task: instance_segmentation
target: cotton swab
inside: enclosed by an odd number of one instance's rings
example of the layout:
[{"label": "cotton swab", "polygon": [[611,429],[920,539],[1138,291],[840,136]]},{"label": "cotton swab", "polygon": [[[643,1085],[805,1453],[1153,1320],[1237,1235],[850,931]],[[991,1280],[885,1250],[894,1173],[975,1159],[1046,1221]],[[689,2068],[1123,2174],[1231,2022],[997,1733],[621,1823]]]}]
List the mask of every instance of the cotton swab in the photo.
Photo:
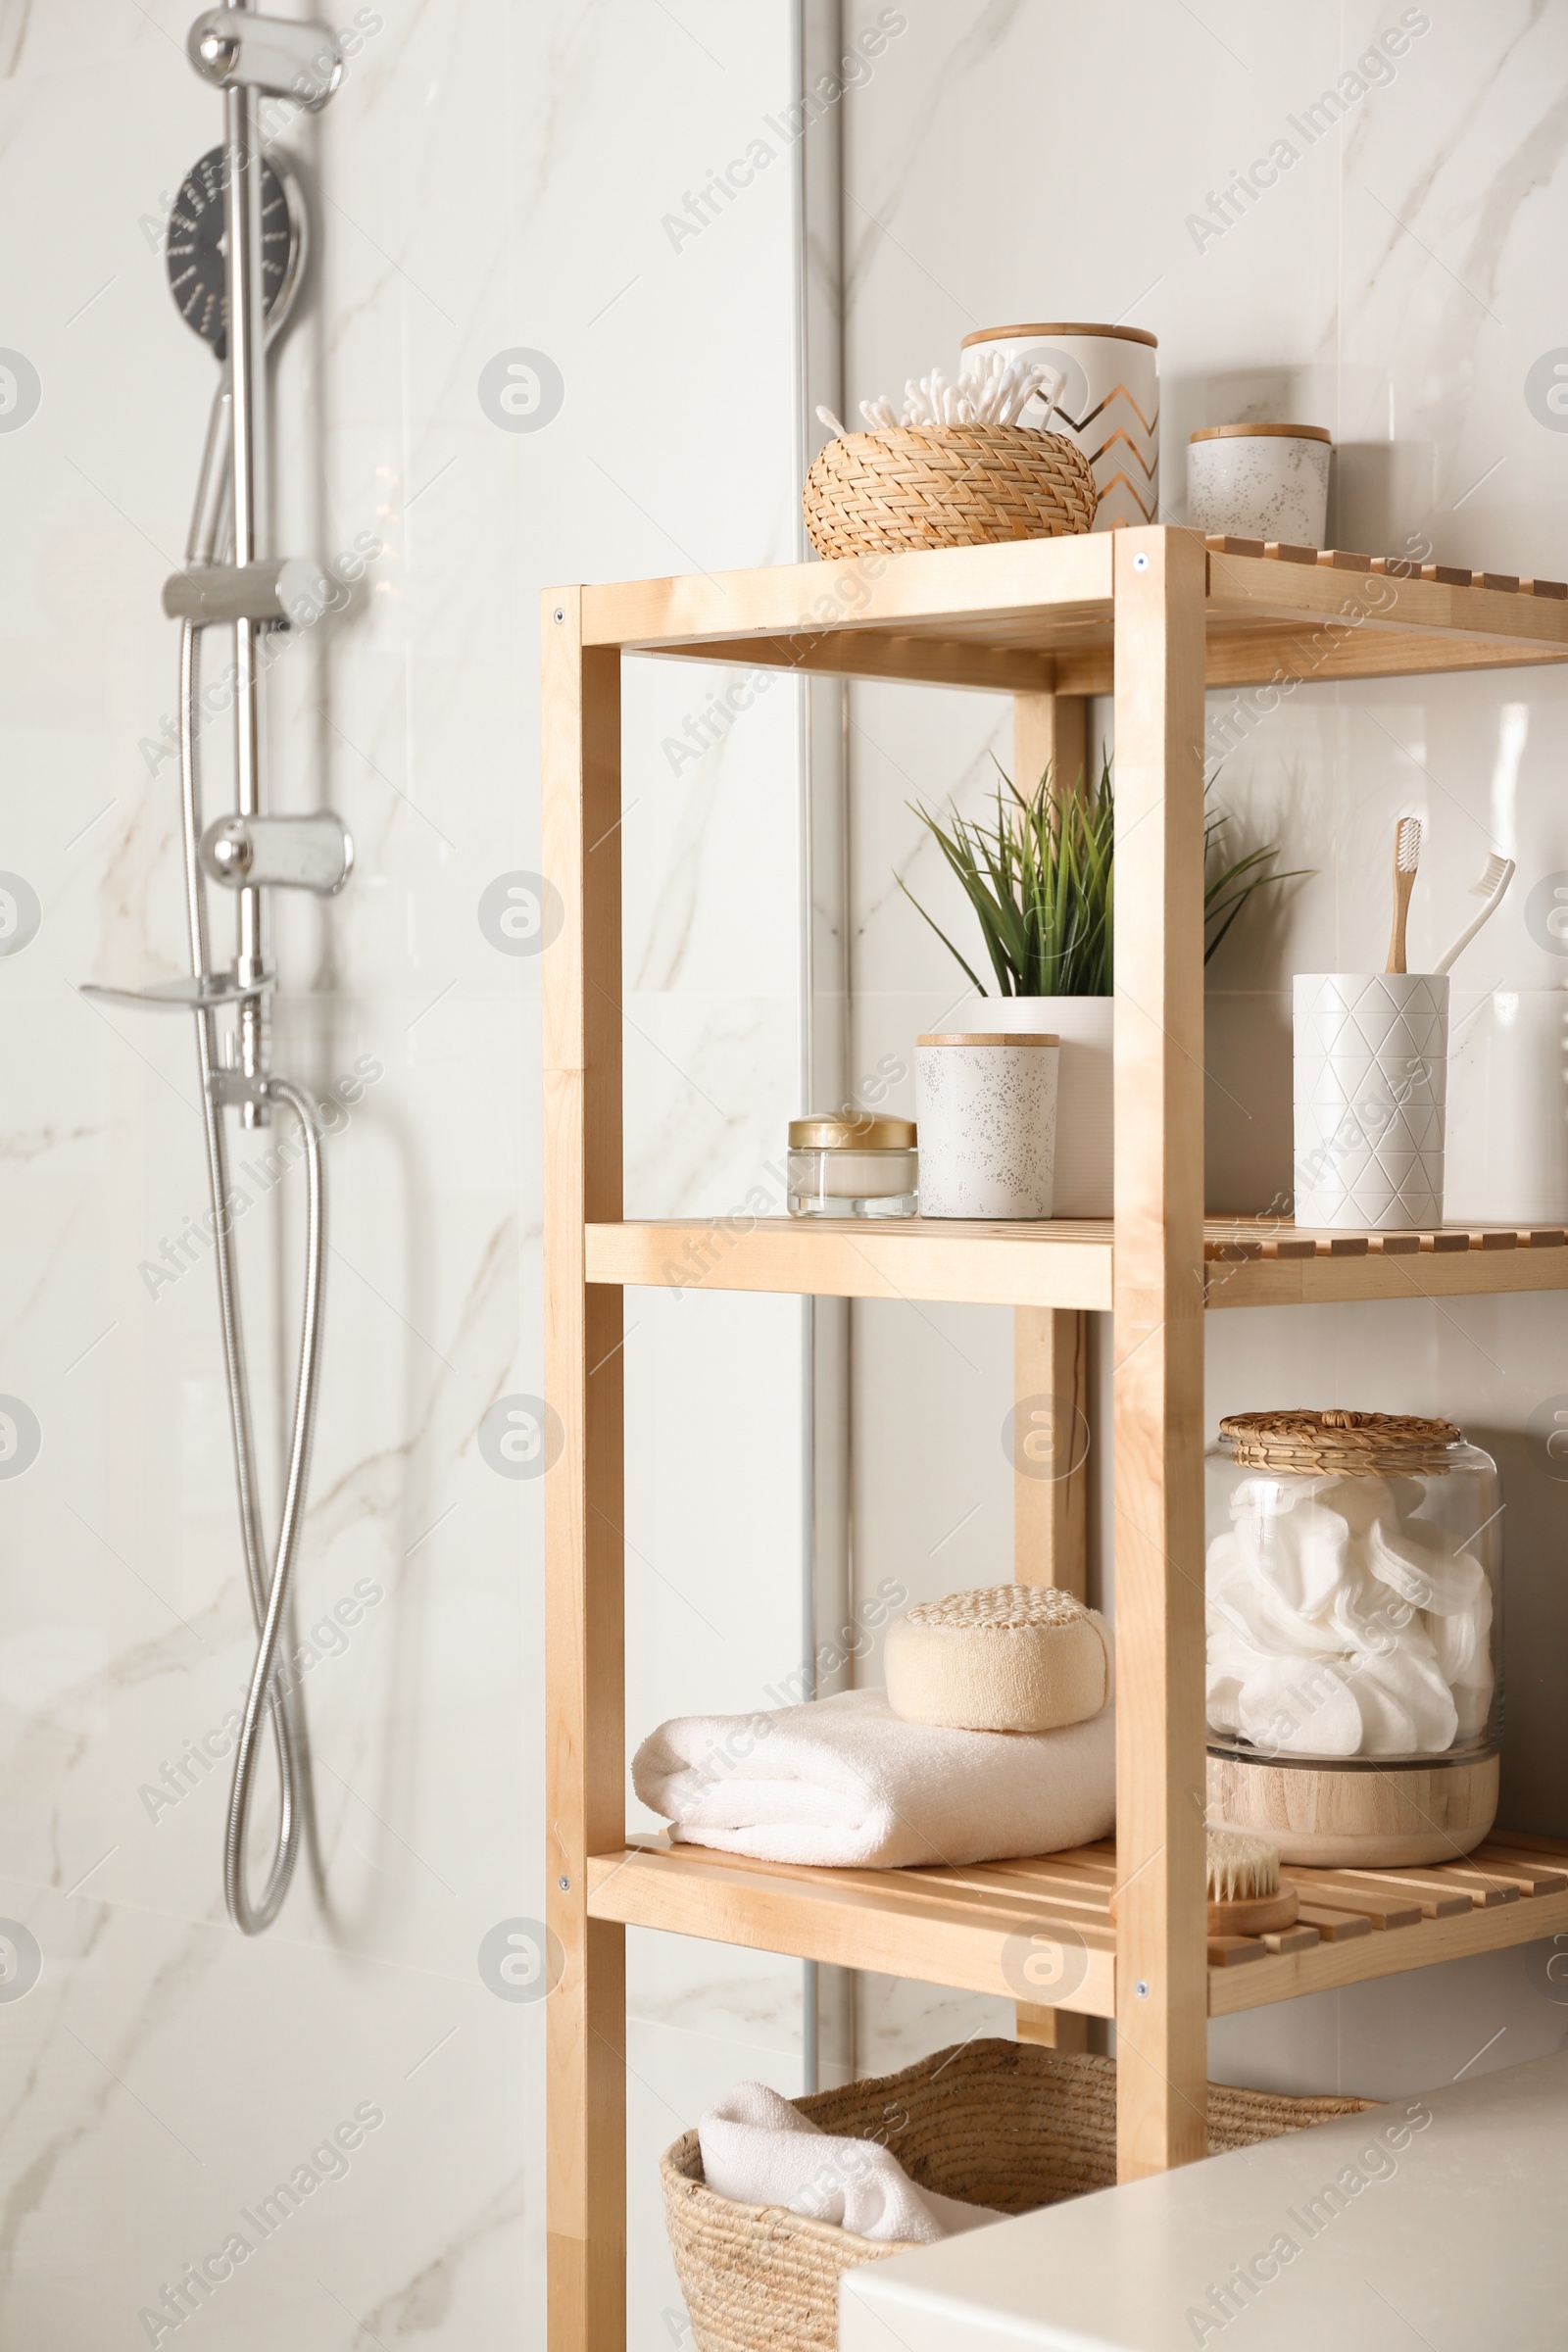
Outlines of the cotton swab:
[{"label": "cotton swab", "polygon": [[837,437],[847,437],[848,429],[831,410],[819,404],[814,411],[818,420]]},{"label": "cotton swab", "polygon": [[[1047,429],[1065,379],[1046,363],[1028,364],[1021,356],[1006,362],[996,352],[973,366],[965,365],[955,384],[937,368],[920,378],[906,378],[902,412],[896,411],[892,402],[883,396],[859,402],[859,414],[870,430],[965,424],[1012,425],[1037,396],[1045,410],[1040,429]],[[844,431],[829,412],[819,409],[817,415],[836,431]]]},{"label": "cotton swab", "polygon": [[1447,973],[1459,956],[1490,918],[1505,895],[1516,870],[1516,861],[1494,855],[1490,858],[1480,877],[1472,887],[1472,894],[1483,898],[1485,902],[1480,911],[1454,941],[1434,967],[1436,974]]}]

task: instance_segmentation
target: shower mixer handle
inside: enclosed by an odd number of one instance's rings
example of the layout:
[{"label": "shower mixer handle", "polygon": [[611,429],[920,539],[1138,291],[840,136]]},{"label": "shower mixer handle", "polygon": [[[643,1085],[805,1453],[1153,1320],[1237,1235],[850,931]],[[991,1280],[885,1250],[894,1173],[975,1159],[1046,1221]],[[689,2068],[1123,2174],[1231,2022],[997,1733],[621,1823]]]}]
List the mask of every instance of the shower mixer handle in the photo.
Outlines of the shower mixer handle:
[{"label": "shower mixer handle", "polygon": [[213,821],[202,835],[200,854],[203,868],[210,878],[231,889],[276,887],[304,889],[324,897],[335,895],[347,881],[354,861],[353,841],[339,818],[330,811],[299,816],[231,814]]},{"label": "shower mixer handle", "polygon": [[294,99],[311,112],[318,111],[335,92],[343,76],[343,59],[335,33],[328,25],[260,16],[243,9],[220,7],[207,10],[191,26],[186,44],[188,58],[200,77],[220,90],[253,89],[265,95]]}]

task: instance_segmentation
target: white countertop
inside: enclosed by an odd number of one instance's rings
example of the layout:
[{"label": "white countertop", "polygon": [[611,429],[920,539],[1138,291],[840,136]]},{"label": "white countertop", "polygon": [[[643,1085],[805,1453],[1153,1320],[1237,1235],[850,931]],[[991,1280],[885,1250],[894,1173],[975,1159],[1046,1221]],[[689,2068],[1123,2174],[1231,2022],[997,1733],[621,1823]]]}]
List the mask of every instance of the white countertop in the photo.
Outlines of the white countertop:
[{"label": "white countertop", "polygon": [[840,2352],[1563,2352],[1568,2343],[1568,2050],[1468,2082],[1034,2213],[844,2275],[840,2289]]}]

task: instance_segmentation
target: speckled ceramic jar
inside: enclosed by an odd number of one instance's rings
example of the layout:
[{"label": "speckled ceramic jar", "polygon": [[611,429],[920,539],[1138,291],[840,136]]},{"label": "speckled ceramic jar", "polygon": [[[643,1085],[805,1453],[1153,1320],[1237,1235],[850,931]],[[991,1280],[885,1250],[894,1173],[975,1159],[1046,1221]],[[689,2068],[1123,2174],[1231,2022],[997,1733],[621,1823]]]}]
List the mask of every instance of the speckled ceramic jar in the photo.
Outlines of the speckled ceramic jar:
[{"label": "speckled ceramic jar", "polygon": [[1325,541],[1332,438],[1324,428],[1298,424],[1250,423],[1206,428],[1191,434],[1188,453],[1188,525],[1204,531],[1321,549]]},{"label": "speckled ceramic jar", "polygon": [[917,1117],[920,1139],[920,1207],[922,1216],[982,1219],[1049,1219],[1054,1213],[1058,1041],[1055,1036],[944,1033],[919,1037],[915,1056]]}]

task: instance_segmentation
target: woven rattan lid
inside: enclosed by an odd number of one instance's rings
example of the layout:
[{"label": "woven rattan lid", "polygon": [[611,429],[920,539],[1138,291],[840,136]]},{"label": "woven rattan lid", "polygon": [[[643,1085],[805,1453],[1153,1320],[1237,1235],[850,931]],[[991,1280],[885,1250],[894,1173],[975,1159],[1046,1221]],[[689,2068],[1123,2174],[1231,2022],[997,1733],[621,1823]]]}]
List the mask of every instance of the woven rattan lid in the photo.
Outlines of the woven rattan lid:
[{"label": "woven rattan lid", "polygon": [[1238,1464],[1251,1468],[1345,1476],[1409,1475],[1448,1467],[1448,1449],[1463,1442],[1459,1427],[1444,1420],[1332,1408],[1323,1412],[1298,1408],[1230,1416],[1219,1422],[1220,1437],[1230,1443]]},{"label": "woven rattan lid", "polygon": [[885,1116],[855,1117],[827,1114],[790,1121],[787,1135],[791,1150],[834,1150],[857,1151],[908,1150],[916,1145],[917,1131],[914,1121]]}]

